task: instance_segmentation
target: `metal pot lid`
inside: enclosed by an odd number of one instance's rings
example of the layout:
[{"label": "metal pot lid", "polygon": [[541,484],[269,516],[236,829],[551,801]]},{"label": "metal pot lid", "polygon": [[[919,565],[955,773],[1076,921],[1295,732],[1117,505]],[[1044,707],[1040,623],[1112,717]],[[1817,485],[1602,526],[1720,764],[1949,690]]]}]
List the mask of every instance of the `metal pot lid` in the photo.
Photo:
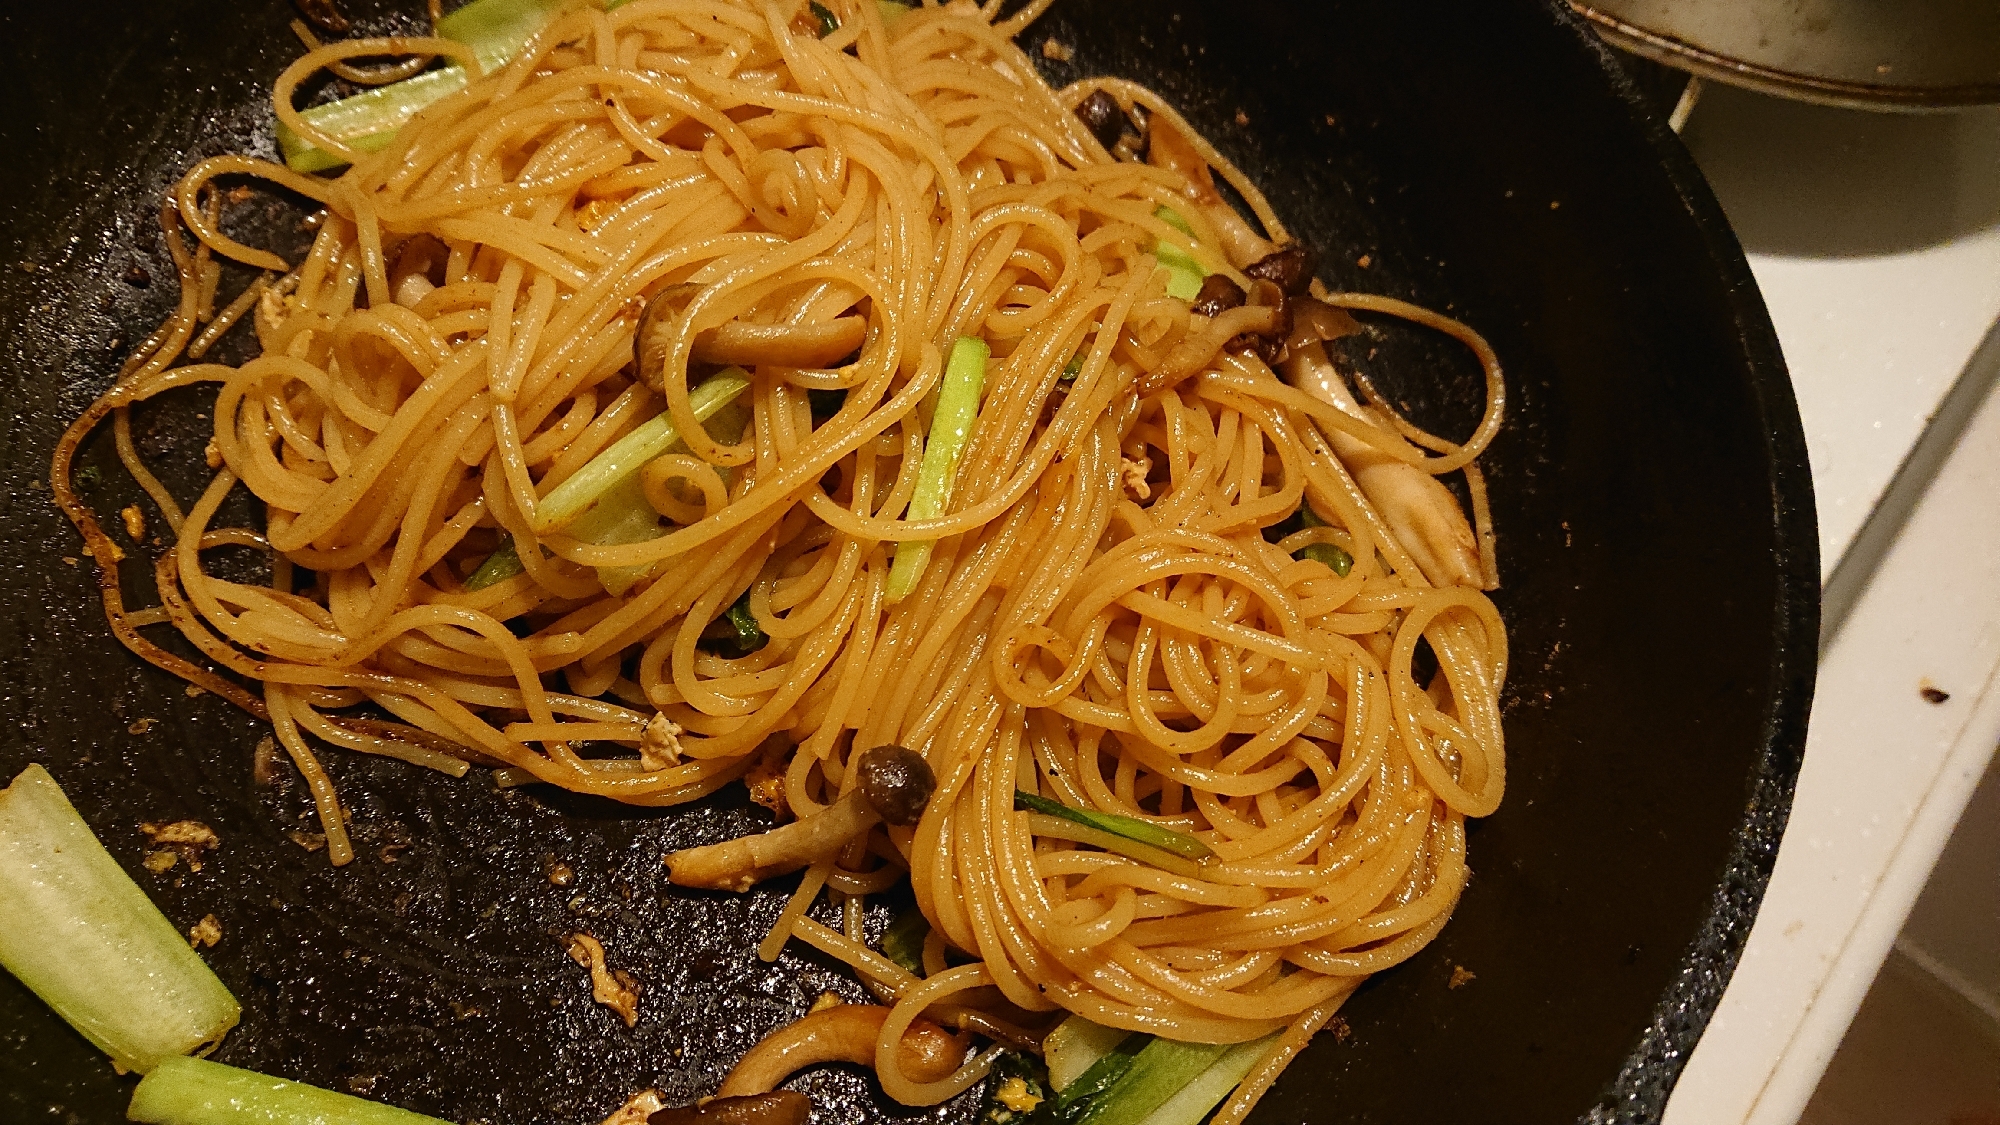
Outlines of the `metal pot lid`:
[{"label": "metal pot lid", "polygon": [[1992,0],[1569,0],[1613,44],[1702,76],[1802,100],[1867,108],[1914,110],[2000,103],[2000,4]]}]

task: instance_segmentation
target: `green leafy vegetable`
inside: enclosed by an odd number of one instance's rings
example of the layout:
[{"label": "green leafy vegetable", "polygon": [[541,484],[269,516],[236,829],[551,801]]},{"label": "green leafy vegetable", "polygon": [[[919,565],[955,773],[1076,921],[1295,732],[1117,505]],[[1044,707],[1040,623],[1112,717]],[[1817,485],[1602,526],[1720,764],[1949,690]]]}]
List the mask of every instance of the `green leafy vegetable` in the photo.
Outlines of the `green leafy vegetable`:
[{"label": "green leafy vegetable", "polygon": [[1139,1125],[1198,1125],[1207,1120],[1210,1113],[1241,1081],[1277,1038],[1275,1033],[1262,1039],[1228,1047],[1205,1069],[1181,1086],[1141,1120]]},{"label": "green leafy vegetable", "polygon": [[[1171,243],[1157,240],[1153,252],[1160,265],[1169,272],[1167,292],[1170,296],[1185,300],[1192,300],[1198,295],[1203,281],[1209,273],[1190,253]],[[1191,227],[1177,211],[1161,205],[1154,211],[1154,216],[1192,239],[1193,235]]]},{"label": "green leafy vegetable", "polygon": [[1058,1090],[1065,1089],[1102,1057],[1114,1050],[1129,1037],[1131,1033],[1097,1024],[1080,1016],[1070,1015],[1043,1038],[1042,1048],[1052,1087]]},{"label": "green leafy vegetable", "polygon": [[1080,375],[1085,358],[1080,354],[1071,359],[1063,369],[1059,379],[1065,381],[1072,381]]},{"label": "green leafy vegetable", "polygon": [[920,910],[913,906],[893,921],[884,934],[881,945],[883,955],[906,970],[918,976],[923,976],[923,948],[930,929],[928,922]]},{"label": "green leafy vegetable", "polygon": [[724,614],[710,625],[703,638],[703,646],[732,659],[739,659],[764,647],[769,641],[768,635],[759,627],[749,606],[749,595],[747,590]]},{"label": "green leafy vegetable", "polygon": [[[663,411],[611,445],[537,504],[535,531],[539,536],[566,529],[615,488],[632,480],[645,464],[683,443],[669,413]],[[690,392],[694,413],[699,420],[707,421],[749,388],[748,374],[733,366],[709,378]]]},{"label": "green leafy vegetable", "polygon": [[[1267,542],[1275,543],[1301,530],[1332,525],[1316,513],[1308,503],[1301,503],[1300,507],[1283,521],[1265,528],[1263,533]],[[1293,552],[1293,557],[1321,562],[1342,577],[1350,575],[1354,562],[1350,553],[1336,544],[1328,543],[1313,543]]]},{"label": "green leafy vegetable", "polygon": [[915,5],[903,3],[898,0],[877,0],[878,9],[886,25],[891,26],[914,9]]},{"label": "green leafy vegetable", "polygon": [[1150,1125],[1148,1117],[1210,1068],[1229,1048],[1219,1045],[1185,1043],[1154,1037],[1133,1058],[1116,1082],[1095,1097],[1082,1115],[1074,1119],[1074,1125]]},{"label": "green leafy vegetable", "polygon": [[1099,1101],[1120,1083],[1133,1068],[1138,1057],[1155,1038],[1145,1034],[1127,1034],[1118,1044],[1100,1056],[1080,1075],[1062,1087],[1057,1097],[1047,1104],[1045,1112],[1048,1125],[1070,1125],[1083,1120],[1095,1109]]},{"label": "green leafy vegetable", "polygon": [[1045,1070],[1033,1056],[1009,1050],[999,1055],[991,1066],[985,1095],[974,1125],[1040,1125],[1048,1116],[1039,1110],[1050,1103],[1052,1096]]},{"label": "green leafy vegetable", "polygon": [[810,0],[809,5],[810,12],[818,19],[820,26],[820,37],[825,38],[837,32],[840,27],[839,21],[832,11],[816,0]]},{"label": "green leafy vegetable", "polygon": [[507,535],[494,550],[467,579],[464,584],[466,591],[478,591],[520,574],[524,569],[512,537]]},{"label": "green leafy vegetable", "polygon": [[[301,116],[315,128],[361,151],[370,152],[386,147],[400,127],[423,108],[466,87],[468,75],[461,66],[449,65],[401,81],[377,87],[363,93],[302,111]],[[437,35],[471,47],[487,73],[504,65],[528,40],[569,4],[566,0],[474,0],[438,22]],[[275,132],[286,165],[302,173],[339,168],[346,160],[320,149],[279,121]]]},{"label": "green leafy vegetable", "polygon": [[[580,541],[600,546],[614,546],[645,542],[662,534],[660,517],[646,498],[637,473],[610,487],[591,507],[564,529],[564,533]],[[609,592],[620,596],[650,571],[650,564],[597,568],[598,577]]]},{"label": "green leafy vegetable", "polygon": [[1193,860],[1207,859],[1213,855],[1211,849],[1195,837],[1168,829],[1138,818],[1076,808],[1024,791],[1016,791],[1014,807],[1064,819]]},{"label": "green leafy vegetable", "polygon": [[165,1060],[216,1042],[239,1021],[240,1008],[235,998],[105,849],[43,766],[30,764],[0,795],[0,963],[124,1070],[148,1072]]},{"label": "green leafy vegetable", "polygon": [[[919,472],[918,481],[905,518],[913,521],[934,519],[943,514],[950,496],[958,461],[969,441],[975,422],[991,349],[982,339],[961,336],[954,344],[944,374]],[[898,601],[915,589],[933,551],[934,540],[900,542],[896,550],[885,594],[890,602]]]},{"label": "green leafy vegetable", "polygon": [[436,1118],[295,1082],[198,1059],[178,1058],[166,1060],[138,1084],[128,1111],[128,1119],[148,1125],[409,1125],[445,1125]]}]

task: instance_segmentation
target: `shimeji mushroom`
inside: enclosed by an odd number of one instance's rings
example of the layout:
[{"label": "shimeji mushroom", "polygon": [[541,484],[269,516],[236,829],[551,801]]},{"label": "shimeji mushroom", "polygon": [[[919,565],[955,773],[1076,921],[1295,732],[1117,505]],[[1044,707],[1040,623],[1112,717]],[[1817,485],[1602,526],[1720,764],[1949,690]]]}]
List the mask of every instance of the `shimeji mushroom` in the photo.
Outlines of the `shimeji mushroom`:
[{"label": "shimeji mushroom", "polygon": [[857,763],[857,783],[847,794],[818,813],[761,834],[674,852],[667,859],[671,881],[684,886],[742,891],[767,878],[805,867],[832,853],[879,822],[906,826],[916,823],[935,788],[935,776],[921,755],[902,746],[884,745],[864,752]]}]

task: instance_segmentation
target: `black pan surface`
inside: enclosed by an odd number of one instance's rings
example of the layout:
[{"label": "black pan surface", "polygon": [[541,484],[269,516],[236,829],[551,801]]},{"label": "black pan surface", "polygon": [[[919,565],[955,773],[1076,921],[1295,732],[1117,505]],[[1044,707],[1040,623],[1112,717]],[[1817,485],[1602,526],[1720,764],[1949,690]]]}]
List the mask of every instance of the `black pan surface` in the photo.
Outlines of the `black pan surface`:
[{"label": "black pan surface", "polygon": [[[1800,426],[1775,339],[1738,246],[1685,153],[1574,17],[1542,0],[1421,4],[1061,0],[1026,40],[1056,82],[1099,72],[1135,77],[1163,91],[1251,172],[1299,234],[1322,250],[1328,284],[1393,294],[1451,311],[1485,333],[1508,365],[1510,420],[1488,458],[1514,658],[1506,701],[1511,773],[1507,803],[1471,834],[1474,880],[1452,925],[1415,961],[1369,984],[1345,1009],[1349,1037],[1321,1036],[1258,1111],[1262,1123],[1653,1121],[1727,981],[1775,855],[1803,740],[1819,606],[1812,499]],[[768,966],[752,953],[785,887],[736,898],[671,889],[660,861],[666,849],[754,828],[739,789],[684,810],[639,811],[538,789],[498,792],[480,770],[461,780],[330,750],[362,858],[337,873],[287,835],[314,827],[299,779],[251,780],[257,723],[134,660],[108,635],[77,538],[50,503],[45,476],[54,438],[170,303],[170,273],[150,218],[163,187],[201,155],[271,149],[264,89],[295,52],[285,3],[161,0],[143,5],[13,5],[0,19],[14,64],[0,70],[0,519],[0,777],[45,762],[116,855],[179,926],[215,913],[225,936],[207,956],[246,1009],[218,1059],[471,1123],[593,1123],[632,1090],[656,1084],[678,1099],[706,1093],[741,1050],[829,989],[859,1000],[853,980],[796,948]],[[0,980],[0,1120],[72,1123],[119,1121],[131,1084],[9,977]],[[1454,344],[1384,324],[1353,354],[1426,424],[1463,434],[1477,411],[1476,367]],[[560,937],[592,930],[645,986],[635,1031],[592,1003]],[[802,1077],[824,1121],[968,1119],[970,1100],[927,1112],[885,1108],[862,1075],[835,1067]],[[224,844],[201,871],[144,872],[138,822],[192,816],[215,826]],[[188,467],[200,461],[207,403],[195,392],[138,412],[137,431],[150,454]],[[131,502],[103,440],[88,449],[88,498],[104,513]],[[273,206],[249,233],[297,246],[296,215]],[[371,29],[415,26],[413,5],[350,9]],[[1048,37],[1074,49],[1065,63],[1033,49]],[[576,872],[567,888],[545,878],[557,860]],[[168,475],[190,497],[196,475]]]}]

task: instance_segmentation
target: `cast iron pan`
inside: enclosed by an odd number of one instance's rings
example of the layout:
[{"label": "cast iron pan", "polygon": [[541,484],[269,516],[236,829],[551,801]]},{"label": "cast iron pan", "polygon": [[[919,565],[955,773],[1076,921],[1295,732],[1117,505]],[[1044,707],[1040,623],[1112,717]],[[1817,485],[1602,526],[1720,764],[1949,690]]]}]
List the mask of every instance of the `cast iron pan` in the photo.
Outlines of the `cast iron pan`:
[{"label": "cast iron pan", "polygon": [[[1471,833],[1474,878],[1456,919],[1422,956],[1367,986],[1345,1010],[1350,1037],[1321,1036],[1258,1112],[1263,1123],[1652,1121],[1716,1002],[1753,917],[1779,839],[1802,744],[1817,626],[1816,540],[1804,445],[1778,348],[1737,244],[1686,155],[1578,21],[1550,2],[1423,4],[1062,0],[1028,36],[1075,49],[1050,75],[1123,74],[1160,88],[1255,176],[1300,235],[1322,249],[1328,283],[1404,296],[1461,315],[1489,337],[1509,369],[1510,420],[1488,458],[1515,661],[1505,702],[1511,776],[1506,804]],[[707,1093],[738,1053],[828,989],[859,1000],[853,980],[797,948],[767,966],[752,954],[784,887],[737,898],[671,889],[660,860],[668,848],[754,829],[739,790],[678,811],[639,811],[540,789],[497,792],[480,770],[457,782],[394,762],[326,752],[352,813],[360,859],[338,872],[287,837],[313,828],[304,786],[286,771],[264,786],[250,776],[257,723],[130,658],[107,633],[75,535],[51,505],[45,481],[53,440],[171,300],[151,215],[164,186],[203,154],[270,150],[264,90],[295,52],[285,3],[162,0],[141,6],[16,4],[0,21],[14,64],[0,70],[0,203],[6,243],[0,278],[0,519],[0,776],[45,762],[116,855],[179,926],[215,913],[225,936],[207,957],[245,1006],[218,1059],[451,1118],[505,1125],[594,1122],[632,1090],[656,1084],[677,1100]],[[116,1122],[131,1086],[11,978],[0,979],[0,1119]],[[1384,324],[1353,353],[1427,424],[1466,433],[1478,404],[1474,365],[1456,345]],[[645,986],[635,1031],[592,1003],[560,936],[589,928]],[[969,1098],[931,1113],[887,1108],[859,1072],[833,1067],[799,1078],[825,1121],[967,1119]],[[204,819],[224,840],[203,871],[144,872],[138,821]],[[166,462],[199,463],[208,404],[193,393],[137,412],[141,443]],[[102,476],[86,493],[102,513],[131,503],[103,440],[85,458]],[[297,247],[296,214],[276,205],[243,221],[249,236]],[[375,30],[414,25],[411,2],[355,16]],[[555,860],[576,872],[568,888],[544,877]],[[161,280],[144,289],[126,281],[135,265]]]}]

